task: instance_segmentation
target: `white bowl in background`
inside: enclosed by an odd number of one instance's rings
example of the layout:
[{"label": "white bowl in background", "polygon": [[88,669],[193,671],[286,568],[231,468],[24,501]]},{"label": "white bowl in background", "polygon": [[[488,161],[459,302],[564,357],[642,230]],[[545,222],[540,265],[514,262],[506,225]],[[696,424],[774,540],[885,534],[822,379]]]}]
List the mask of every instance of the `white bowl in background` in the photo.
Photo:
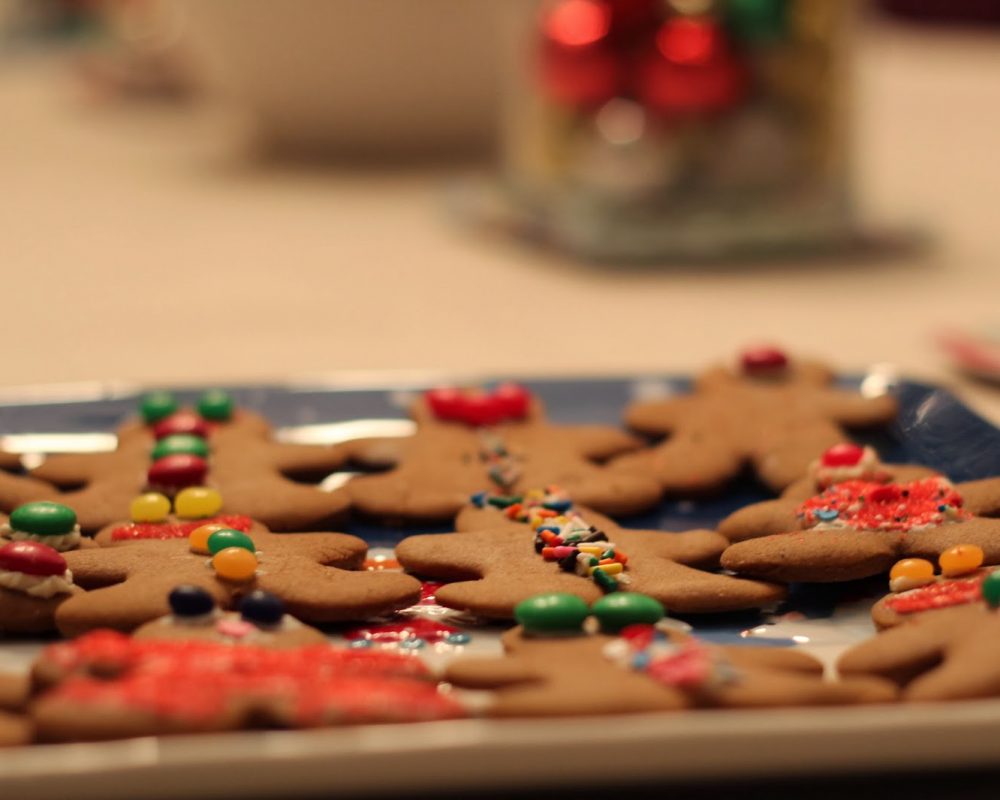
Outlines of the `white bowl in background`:
[{"label": "white bowl in background", "polygon": [[185,17],[185,27],[211,73],[254,115],[267,142],[289,149],[365,157],[447,156],[484,151],[494,140],[498,110],[498,49],[492,3],[481,0],[172,0]]}]

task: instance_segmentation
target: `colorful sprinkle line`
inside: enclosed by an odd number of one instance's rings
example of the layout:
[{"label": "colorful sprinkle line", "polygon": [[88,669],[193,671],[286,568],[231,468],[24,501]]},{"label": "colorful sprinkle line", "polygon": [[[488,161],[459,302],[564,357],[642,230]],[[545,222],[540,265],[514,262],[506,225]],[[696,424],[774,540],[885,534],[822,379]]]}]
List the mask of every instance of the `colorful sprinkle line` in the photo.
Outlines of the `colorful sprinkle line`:
[{"label": "colorful sprinkle line", "polygon": [[604,532],[589,523],[573,509],[572,501],[558,487],[550,486],[542,490],[531,490],[522,495],[498,496],[482,492],[473,495],[471,501],[478,508],[495,507],[509,519],[528,524],[535,534],[534,550],[547,561],[557,562],[562,570],[592,579],[604,592],[612,592],[629,583],[629,578],[625,571],[628,557],[611,543]]},{"label": "colorful sprinkle line", "polygon": [[664,632],[653,625],[638,624],[627,626],[618,636],[604,647],[604,656],[623,668],[644,673],[657,682],[667,686],[684,690],[701,690],[717,688],[736,682],[739,678],[739,673],[720,650],[695,639],[689,639],[680,643],[672,642]]}]

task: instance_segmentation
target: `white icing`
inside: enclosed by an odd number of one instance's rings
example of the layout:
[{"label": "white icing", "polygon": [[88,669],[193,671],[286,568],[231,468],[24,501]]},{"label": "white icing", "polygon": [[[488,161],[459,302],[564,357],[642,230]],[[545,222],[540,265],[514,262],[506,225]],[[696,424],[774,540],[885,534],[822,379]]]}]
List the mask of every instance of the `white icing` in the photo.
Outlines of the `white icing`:
[{"label": "white icing", "polygon": [[820,458],[811,463],[809,470],[818,485],[825,487],[851,480],[863,480],[884,481],[890,477],[888,473],[883,467],[875,450],[870,447],[864,447],[862,457],[856,465],[824,466]]},{"label": "white icing", "polygon": [[0,587],[38,597],[47,599],[59,594],[71,592],[73,587],[73,577],[71,571],[67,570],[61,575],[44,576],[32,575],[14,571],[0,570]]},{"label": "white icing", "polygon": [[13,541],[32,541],[45,544],[60,552],[64,552],[78,547],[82,537],[79,525],[74,526],[73,530],[63,535],[41,535],[13,529],[8,522],[0,526],[0,536]]}]

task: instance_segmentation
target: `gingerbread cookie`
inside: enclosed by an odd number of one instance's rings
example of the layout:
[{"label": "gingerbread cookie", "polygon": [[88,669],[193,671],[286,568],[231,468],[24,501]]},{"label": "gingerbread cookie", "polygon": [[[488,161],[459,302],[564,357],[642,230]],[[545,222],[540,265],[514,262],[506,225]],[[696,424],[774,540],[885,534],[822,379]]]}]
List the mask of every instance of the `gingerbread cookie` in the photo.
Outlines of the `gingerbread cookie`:
[{"label": "gingerbread cookie", "polygon": [[254,591],[239,600],[239,613],[219,611],[213,595],[198,586],[184,585],[172,589],[168,597],[171,614],[141,625],[132,636],[137,639],[180,640],[197,640],[235,645],[285,648],[327,643],[327,638],[323,633],[302,623],[285,613],[284,603],[275,595],[259,590]]},{"label": "gingerbread cookie", "polygon": [[[548,605],[548,611],[560,620],[548,620],[537,634],[520,626],[504,634],[505,658],[463,658],[449,664],[444,678],[457,687],[494,690],[494,699],[486,713],[501,717],[524,717],[635,713],[699,708],[750,708],[892,701],[896,691],[885,681],[861,678],[834,683],[823,680],[821,663],[802,653],[790,649],[719,647],[642,622],[620,626],[624,615],[616,615],[616,636],[582,631],[577,613],[569,613],[556,602],[561,597],[551,595],[530,600]],[[563,596],[564,602],[577,599]]]},{"label": "gingerbread cookie", "polygon": [[416,658],[377,651],[342,650],[325,644],[282,649],[191,641],[136,640],[111,631],[101,631],[45,649],[35,666],[36,683],[46,688],[31,707],[40,740],[49,741],[94,740],[134,736],[231,730],[255,727],[303,728],[356,723],[421,721],[465,716],[459,701],[438,691],[425,666]]},{"label": "gingerbread cookie", "polygon": [[800,478],[816,455],[845,438],[844,428],[861,428],[885,424],[894,419],[899,405],[892,396],[865,397],[857,392],[834,387],[834,374],[823,365],[806,361],[790,361],[782,352],[767,348],[744,352],[739,370],[717,367],[697,377],[693,393],[660,400],[635,402],[627,408],[625,418],[628,427],[645,434],[668,437],[650,453],[623,459],[628,464],[645,464],[667,492],[683,494],[717,488],[737,475],[749,464],[764,483],[778,491]]},{"label": "gingerbread cookie", "polygon": [[889,585],[891,593],[874,604],[871,612],[873,621],[879,629],[894,627],[922,615],[945,609],[983,602],[982,583],[996,568],[983,568],[984,552],[975,545],[959,545],[943,552],[939,558],[941,574],[935,574],[933,562],[923,559],[905,559],[896,563],[891,569]]},{"label": "gingerbread cookie", "polygon": [[347,443],[355,463],[385,471],[355,478],[347,485],[355,509],[382,519],[434,520],[453,519],[472,493],[490,488],[510,494],[527,487],[557,483],[573,494],[577,501],[606,513],[627,514],[638,512],[656,503],[661,493],[655,480],[635,469],[608,466],[605,462],[612,457],[639,448],[642,442],[612,427],[596,425],[559,426],[546,421],[541,403],[519,387],[505,384],[490,394],[440,390],[429,392],[412,405],[411,414],[419,427],[412,437],[386,439],[368,439]]},{"label": "gingerbread cookie", "polygon": [[29,720],[23,713],[28,700],[29,688],[29,681],[26,675],[0,673],[0,747],[18,746],[30,743],[34,732]]},{"label": "gingerbread cookie", "polygon": [[[861,480],[842,481],[801,503],[782,500],[786,510],[795,508],[796,525],[787,532],[736,542],[723,553],[722,566],[738,573],[785,582],[802,581],[830,582],[858,579],[886,572],[900,557],[936,558],[947,549],[968,543],[982,548],[986,564],[1000,564],[1000,520],[978,515],[995,514],[1000,506],[1000,477],[953,486],[945,477],[935,476],[906,482],[883,483]],[[772,504],[766,514],[780,513],[780,509]]]},{"label": "gingerbread cookie", "polygon": [[[342,489],[330,493],[292,479],[319,479],[340,467],[346,461],[346,452],[337,447],[276,443],[265,419],[246,410],[233,409],[231,400],[221,392],[208,393],[199,405],[199,413],[177,410],[175,401],[150,404],[148,397],[142,406],[146,422],[128,422],[118,430],[118,447],[114,452],[53,455],[26,477],[0,472],[0,508],[7,510],[30,501],[55,500],[74,507],[84,532],[92,532],[122,518],[134,498],[148,488],[172,496],[186,488],[204,484],[220,491],[226,508],[258,518],[274,530],[315,530],[342,518],[348,507],[348,496]],[[160,415],[168,408],[176,409],[165,416]]]},{"label": "gingerbread cookie", "polygon": [[907,482],[940,474],[930,468],[914,465],[882,463],[872,448],[848,443],[841,443],[825,450],[820,457],[811,463],[807,474],[791,484],[783,491],[779,499],[755,503],[735,511],[719,524],[719,532],[732,542],[795,530],[799,527],[800,519],[797,513],[800,505],[829,487],[850,480],[862,480],[874,483]]},{"label": "gingerbread cookie", "polygon": [[[414,536],[403,540],[396,548],[397,559],[409,572],[452,582],[436,591],[439,604],[493,619],[511,619],[515,606],[526,597],[545,592],[567,592],[590,602],[620,587],[650,595],[677,613],[707,613],[760,607],[779,602],[785,595],[779,586],[701,571],[687,564],[713,564],[724,541],[710,530],[673,533],[624,529],[586,509],[575,509],[561,493],[530,491],[499,514],[486,495],[476,495],[482,508],[464,511],[460,518],[463,529],[482,522],[485,528],[457,533]],[[552,496],[559,498],[554,508],[546,508]]]},{"label": "gingerbread cookie", "polygon": [[78,583],[91,591],[72,597],[58,608],[55,621],[63,634],[73,636],[102,626],[127,631],[170,613],[168,595],[175,586],[186,584],[203,588],[223,609],[235,608],[241,598],[260,588],[282,599],[290,614],[306,622],[323,623],[366,618],[409,606],[420,597],[420,582],[401,573],[357,571],[364,561],[367,544],[355,537],[337,533],[273,534],[257,522],[248,533],[206,525],[193,531],[189,539],[144,540],[64,554]]},{"label": "gingerbread cookie", "polygon": [[[1000,695],[1000,618],[990,604],[976,603],[937,610],[933,613],[921,614],[850,649],[839,659],[838,668],[843,675],[873,675],[892,680],[904,686],[902,698],[909,701],[933,701],[996,697]],[[1000,576],[994,572],[991,589],[984,593],[1000,600]]]}]

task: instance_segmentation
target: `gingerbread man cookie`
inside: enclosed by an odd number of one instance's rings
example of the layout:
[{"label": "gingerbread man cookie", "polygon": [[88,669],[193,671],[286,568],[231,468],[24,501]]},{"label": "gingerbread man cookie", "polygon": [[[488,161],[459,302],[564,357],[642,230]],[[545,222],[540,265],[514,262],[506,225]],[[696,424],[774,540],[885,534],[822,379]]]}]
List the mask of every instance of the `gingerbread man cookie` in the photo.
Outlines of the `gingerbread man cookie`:
[{"label": "gingerbread man cookie", "polygon": [[385,652],[336,649],[326,644],[280,649],[199,641],[136,640],[111,631],[98,631],[70,642],[47,647],[34,667],[36,683],[46,688],[31,706],[41,741],[95,740],[133,736],[232,730],[256,727],[302,728],[358,723],[421,721],[462,717],[465,712],[456,698],[440,693],[420,659]]},{"label": "gingerbread man cookie", "polygon": [[803,502],[784,500],[770,504],[763,518],[788,521],[792,508],[796,523],[784,532],[741,541],[728,547],[722,557],[723,566],[738,573],[785,582],[804,581],[826,582],[859,579],[887,571],[899,558],[910,557],[935,559],[951,547],[968,544],[982,548],[985,564],[1000,564],[1000,520],[988,518],[1000,511],[1000,477],[954,485],[940,475],[904,482],[882,483],[856,479],[835,484]]},{"label": "gingerbread man cookie", "polygon": [[[590,715],[671,711],[701,707],[750,708],[891,701],[896,693],[890,683],[876,679],[854,679],[835,683],[824,681],[821,663],[802,653],[787,649],[714,646],[644,621],[624,625],[629,613],[611,614],[613,635],[581,631],[580,609],[567,608],[577,597],[548,595],[526,601],[540,606],[528,619],[542,628],[518,627],[504,634],[505,658],[463,658],[449,664],[444,678],[457,687],[494,690],[494,700],[486,713],[501,717]],[[650,620],[644,609],[638,618]]]},{"label": "gingerbread man cookie", "polygon": [[439,604],[493,619],[511,619],[516,605],[525,598],[544,592],[568,592],[589,602],[621,588],[650,595],[677,613],[705,613],[762,607],[782,600],[785,592],[776,585],[740,579],[695,569],[689,564],[712,565],[725,541],[711,530],[676,533],[624,529],[591,511],[575,508],[561,492],[530,491],[499,513],[484,494],[475,496],[482,507],[465,510],[459,517],[462,533],[413,536],[402,541],[396,548],[397,559],[409,572],[452,582],[437,590]]},{"label": "gingerbread man cookie", "polygon": [[640,470],[606,465],[608,458],[640,448],[641,442],[620,430],[600,425],[559,426],[546,421],[541,403],[519,387],[505,384],[490,394],[440,390],[431,391],[412,405],[411,414],[419,427],[413,437],[360,440],[347,444],[356,463],[385,472],[355,478],[347,485],[355,508],[380,519],[435,520],[452,519],[473,492],[491,488],[514,494],[522,488],[557,483],[572,493],[579,502],[609,514],[636,513],[656,503],[661,493],[655,480]]},{"label": "gingerbread man cookie", "polygon": [[837,664],[842,675],[874,675],[894,681],[905,687],[901,698],[910,701],[935,701],[995,697],[1000,696],[1000,622],[995,607],[1000,598],[1000,574],[993,573],[983,585],[987,602],[956,606],[916,615],[905,623],[879,634],[844,653]]},{"label": "gingerbread man cookie", "polygon": [[827,367],[809,361],[790,361],[782,352],[768,348],[745,352],[738,370],[721,367],[708,370],[696,379],[693,393],[659,400],[635,402],[628,407],[625,418],[629,427],[644,434],[668,437],[649,454],[624,458],[622,462],[645,464],[667,492],[681,494],[713,489],[735,477],[749,464],[764,483],[779,491],[801,477],[817,454],[844,439],[844,428],[861,428],[885,424],[894,419],[899,405],[892,396],[869,397],[833,386],[834,375]]},{"label": "gingerbread man cookie", "polygon": [[409,606],[420,598],[420,582],[401,573],[359,571],[366,554],[366,543],[355,537],[337,533],[273,534],[257,522],[248,533],[207,524],[193,531],[189,539],[143,540],[64,554],[79,585],[91,590],[71,598],[57,609],[56,622],[59,630],[70,637],[102,626],[127,631],[170,613],[168,595],[175,586],[185,584],[203,588],[222,608],[237,608],[240,599],[260,588],[278,597],[292,615],[306,622],[321,623],[363,619]]},{"label": "gingerbread man cookie", "polygon": [[114,452],[53,455],[27,476],[0,473],[0,508],[6,510],[30,501],[55,500],[74,507],[83,530],[90,533],[122,518],[134,498],[148,488],[172,496],[189,487],[210,486],[221,492],[226,508],[258,518],[274,530],[315,530],[342,518],[349,504],[345,491],[327,492],[292,478],[317,480],[339,468],[346,461],[346,452],[335,446],[286,444],[275,441],[270,427],[261,416],[236,408],[224,393],[208,393],[199,405],[199,413],[176,410],[176,403],[169,398],[156,407],[148,396],[143,404],[144,422],[128,422],[118,430],[118,447]]},{"label": "gingerbread man cookie", "polygon": [[170,614],[142,625],[133,634],[134,638],[179,641],[197,640],[234,645],[285,648],[327,643],[327,638],[323,633],[300,622],[285,612],[284,603],[273,594],[258,589],[240,599],[238,613],[219,611],[214,597],[199,586],[183,585],[174,588],[169,595]]},{"label": "gingerbread man cookie", "polygon": [[23,713],[28,699],[29,683],[26,675],[0,674],[0,747],[8,747],[28,744],[32,740],[33,730],[30,721]]},{"label": "gingerbread man cookie", "polygon": [[732,542],[795,530],[800,524],[798,510],[800,505],[831,486],[851,480],[861,480],[873,483],[908,482],[940,474],[929,468],[915,465],[882,463],[873,449],[849,443],[840,443],[824,451],[821,456],[811,463],[807,474],[787,487],[778,499],[755,503],[736,511],[720,522],[718,531]]}]

